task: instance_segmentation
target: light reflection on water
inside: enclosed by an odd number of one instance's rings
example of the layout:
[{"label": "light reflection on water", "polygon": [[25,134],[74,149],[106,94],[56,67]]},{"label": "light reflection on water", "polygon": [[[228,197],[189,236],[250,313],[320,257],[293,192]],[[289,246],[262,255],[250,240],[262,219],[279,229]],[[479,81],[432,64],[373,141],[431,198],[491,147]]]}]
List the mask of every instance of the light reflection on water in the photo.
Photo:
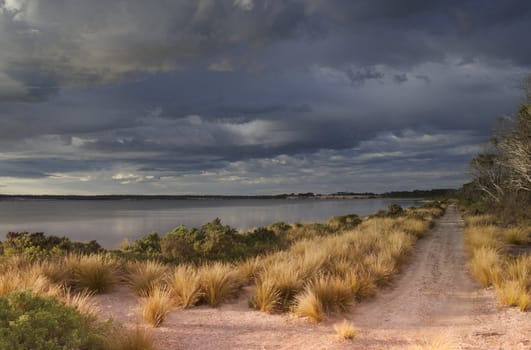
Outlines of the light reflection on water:
[{"label": "light reflection on water", "polygon": [[323,221],[332,216],[348,214],[368,215],[385,208],[392,202],[407,207],[418,204],[417,200],[377,198],[373,199],[329,200],[289,200],[267,199],[215,200],[77,200],[34,200],[0,201],[0,229],[2,240],[7,232],[14,231],[43,232],[48,234],[63,235],[78,241],[96,240],[108,249],[115,247],[125,238],[133,240],[153,231],[164,233],[181,224],[197,227],[217,217],[221,218],[222,222],[240,230],[248,230],[255,227],[265,226],[277,221],[294,222],[310,222]]}]

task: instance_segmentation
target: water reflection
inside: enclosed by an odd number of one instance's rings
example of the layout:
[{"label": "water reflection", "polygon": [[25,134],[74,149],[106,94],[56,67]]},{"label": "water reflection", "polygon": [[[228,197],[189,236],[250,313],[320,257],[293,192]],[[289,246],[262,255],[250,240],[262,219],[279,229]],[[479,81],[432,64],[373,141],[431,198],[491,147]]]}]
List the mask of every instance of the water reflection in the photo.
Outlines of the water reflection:
[{"label": "water reflection", "polygon": [[0,201],[0,231],[4,237],[7,232],[12,231],[44,232],[48,234],[64,235],[74,240],[85,241],[95,239],[107,248],[115,247],[125,238],[132,240],[154,231],[164,233],[181,224],[197,227],[217,217],[221,218],[222,222],[241,230],[248,230],[255,227],[268,225],[276,221],[295,222],[304,222],[323,221],[332,216],[348,214],[368,215],[386,207],[391,202],[398,203],[405,208],[416,204],[415,200],[401,199],[307,200],[265,200],[247,199],[245,200],[139,200],[91,201],[50,200]]}]

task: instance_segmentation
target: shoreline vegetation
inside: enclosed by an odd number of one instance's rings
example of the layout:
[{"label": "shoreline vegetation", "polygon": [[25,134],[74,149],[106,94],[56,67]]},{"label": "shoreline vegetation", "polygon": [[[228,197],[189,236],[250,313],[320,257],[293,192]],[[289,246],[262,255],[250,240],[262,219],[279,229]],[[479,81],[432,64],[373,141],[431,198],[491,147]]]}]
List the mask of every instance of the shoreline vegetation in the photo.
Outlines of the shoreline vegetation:
[{"label": "shoreline vegetation", "polygon": [[[372,297],[379,288],[387,285],[406,263],[415,246],[415,242],[427,234],[437,218],[445,212],[446,204],[432,200],[417,208],[404,209],[395,204],[368,217],[359,217],[355,214],[335,217],[321,223],[303,224],[276,223],[243,234],[237,232],[217,219],[198,228],[178,227],[164,235],[151,234],[133,242],[125,242],[119,250],[105,251],[95,242],[86,243],[72,242],[64,238],[40,234],[12,233],[2,243],[2,255],[0,259],[0,305],[11,311],[0,316],[0,344],[28,343],[32,349],[48,349],[53,342],[72,348],[121,349],[116,342],[117,334],[131,344],[141,343],[142,349],[155,349],[154,340],[149,328],[163,324],[168,313],[201,305],[217,306],[241,295],[244,289],[250,290],[249,307],[261,312],[274,313],[289,313],[318,323],[330,314],[341,314],[362,300]],[[98,319],[98,312],[91,300],[92,295],[106,293],[119,288],[127,288],[136,294],[144,323],[133,329],[125,329],[115,322]],[[63,314],[69,314],[71,326],[60,330],[47,328],[49,324],[59,324]],[[354,325],[343,325],[342,330],[335,330],[345,338],[355,337]],[[30,337],[24,336],[23,330],[41,327]],[[44,319],[24,318],[22,314],[36,315]],[[26,319],[26,323],[18,324],[14,319]],[[28,307],[14,307],[22,304]]]},{"label": "shoreline vegetation", "polygon": [[483,287],[494,287],[500,305],[518,307],[522,312],[531,309],[531,74],[524,83],[524,101],[518,106],[516,115],[502,118],[498,126],[494,131],[489,145],[485,147],[485,151],[472,159],[469,166],[472,182],[466,184],[458,191],[459,205],[466,223],[464,238],[465,248],[468,255],[470,272]]},{"label": "shoreline vegetation", "polygon": [[5,200],[207,200],[227,200],[250,199],[358,199],[381,198],[447,198],[458,190],[452,189],[434,189],[432,190],[395,191],[379,194],[368,192],[364,193],[344,192],[339,192],[328,194],[320,194],[311,192],[270,195],[166,195],[16,195],[0,194],[0,201]]}]

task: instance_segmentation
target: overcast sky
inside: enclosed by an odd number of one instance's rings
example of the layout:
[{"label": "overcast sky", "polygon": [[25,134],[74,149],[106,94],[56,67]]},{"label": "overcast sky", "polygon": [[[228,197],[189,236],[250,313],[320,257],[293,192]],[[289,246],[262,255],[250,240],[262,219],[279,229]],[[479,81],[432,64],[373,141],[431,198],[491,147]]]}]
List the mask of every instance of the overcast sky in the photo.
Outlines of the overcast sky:
[{"label": "overcast sky", "polygon": [[498,116],[514,113],[521,96],[520,83],[531,71],[531,1],[407,0],[174,0],[156,1],[134,0],[0,0],[0,194],[270,194],[290,192],[382,191],[457,187],[467,181],[466,164],[488,139]]}]

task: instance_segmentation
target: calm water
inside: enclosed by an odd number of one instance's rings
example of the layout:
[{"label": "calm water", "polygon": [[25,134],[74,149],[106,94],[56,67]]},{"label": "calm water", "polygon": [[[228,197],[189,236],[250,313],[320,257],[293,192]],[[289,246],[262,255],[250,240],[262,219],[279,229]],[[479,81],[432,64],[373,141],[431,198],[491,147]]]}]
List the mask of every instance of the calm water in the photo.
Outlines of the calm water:
[{"label": "calm water", "polygon": [[48,200],[0,201],[0,229],[2,240],[7,232],[14,231],[42,232],[69,237],[73,240],[81,241],[96,240],[105,247],[110,248],[116,247],[124,238],[135,239],[153,231],[164,233],[181,224],[197,227],[218,217],[226,224],[241,230],[246,230],[260,226],[265,226],[276,221],[295,222],[310,222],[323,221],[332,216],[348,214],[368,215],[385,208],[392,202],[407,207],[417,204],[416,200],[402,199],[364,199],[342,200],[280,200],[276,199],[214,200],[155,200],[105,200],[101,201],[91,200]]}]

